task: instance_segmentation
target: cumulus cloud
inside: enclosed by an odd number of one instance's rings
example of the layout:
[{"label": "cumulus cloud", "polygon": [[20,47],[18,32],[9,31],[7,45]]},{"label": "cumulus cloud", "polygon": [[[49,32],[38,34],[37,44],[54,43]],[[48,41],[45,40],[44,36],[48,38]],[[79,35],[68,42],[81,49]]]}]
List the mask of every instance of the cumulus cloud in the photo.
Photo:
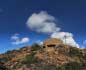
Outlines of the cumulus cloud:
[{"label": "cumulus cloud", "polygon": [[36,31],[37,32],[50,33],[56,32],[60,31],[60,28],[56,26],[55,19],[56,18],[50,15],[46,12],[44,11],[39,12],[41,13],[34,13],[28,18],[27,23],[26,23],[28,27],[32,30]]},{"label": "cumulus cloud", "polygon": [[73,37],[73,34],[68,32],[56,32],[52,34],[51,37],[52,38],[57,38],[62,40],[64,44],[67,44],[71,46],[78,47],[79,49],[79,46],[75,41]]},{"label": "cumulus cloud", "polygon": [[12,43],[12,44],[17,45],[26,43],[30,41],[31,40],[27,37],[21,38],[20,39],[19,34],[15,34],[11,37]]},{"label": "cumulus cloud", "polygon": [[[57,26],[55,21],[56,21],[55,17],[51,15],[44,11],[39,12],[41,13],[34,13],[28,18],[27,23],[26,23],[29,28],[34,31],[39,32],[45,33],[49,33],[52,35],[49,35],[53,38],[57,38],[61,39],[65,44],[65,40],[66,40],[66,44],[73,46],[79,47],[79,46],[75,41],[73,37],[73,34],[68,32],[60,32],[60,30],[61,28]],[[39,40],[39,42],[40,42],[40,41]]]}]

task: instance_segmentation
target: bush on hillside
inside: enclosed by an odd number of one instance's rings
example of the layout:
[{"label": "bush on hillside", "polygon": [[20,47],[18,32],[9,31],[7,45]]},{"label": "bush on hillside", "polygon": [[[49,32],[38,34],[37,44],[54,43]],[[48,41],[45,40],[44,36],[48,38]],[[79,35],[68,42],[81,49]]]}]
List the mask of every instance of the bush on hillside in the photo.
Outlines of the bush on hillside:
[{"label": "bush on hillside", "polygon": [[56,65],[49,64],[46,64],[42,65],[41,69],[42,68],[41,70],[59,70],[56,66]]},{"label": "bush on hillside", "polygon": [[40,49],[41,49],[40,45],[36,44],[33,44],[31,47],[31,51],[36,51]]},{"label": "bush on hillside", "polygon": [[78,49],[73,47],[70,47],[69,56],[74,57],[75,56],[82,57],[82,55]]},{"label": "bush on hillside", "polygon": [[22,64],[26,64],[28,66],[32,64],[39,63],[41,60],[35,57],[34,58],[34,54],[29,54],[31,55],[27,55],[22,62]]},{"label": "bush on hillside", "polygon": [[10,61],[15,55],[9,55],[5,56],[1,58],[0,59],[1,61],[6,62]]},{"label": "bush on hillside", "polygon": [[85,70],[86,68],[86,63],[83,63],[81,64],[82,70]]},{"label": "bush on hillside", "polygon": [[75,62],[72,62],[64,64],[63,68],[64,66],[64,70],[81,70],[81,67],[79,63]]}]

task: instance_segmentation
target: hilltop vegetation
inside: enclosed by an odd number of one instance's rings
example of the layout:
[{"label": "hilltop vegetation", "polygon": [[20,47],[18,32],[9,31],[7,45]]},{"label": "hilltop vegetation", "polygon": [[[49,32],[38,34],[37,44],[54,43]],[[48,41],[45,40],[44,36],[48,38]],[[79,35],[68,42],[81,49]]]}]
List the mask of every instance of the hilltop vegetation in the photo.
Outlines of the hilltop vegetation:
[{"label": "hilltop vegetation", "polygon": [[[37,44],[35,44],[31,46],[28,46],[21,48],[18,50],[9,51],[4,54],[1,54],[0,57],[0,61],[5,64],[0,65],[0,70],[7,70],[5,69],[1,69],[1,66],[5,68],[9,67],[7,68],[10,70],[86,70],[86,51],[84,48],[83,50],[75,47],[67,46],[66,48],[66,45],[61,45],[64,47],[62,48],[58,47],[58,50],[56,49],[57,50],[51,53],[45,52],[46,51],[42,48],[43,47]],[[57,54],[55,53],[59,52],[59,54]]]}]

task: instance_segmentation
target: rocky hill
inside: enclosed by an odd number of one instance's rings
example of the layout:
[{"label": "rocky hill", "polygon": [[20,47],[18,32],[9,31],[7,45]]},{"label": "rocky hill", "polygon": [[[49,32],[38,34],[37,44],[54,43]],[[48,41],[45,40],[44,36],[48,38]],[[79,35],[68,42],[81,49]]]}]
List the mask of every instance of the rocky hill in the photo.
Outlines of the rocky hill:
[{"label": "rocky hill", "polygon": [[20,50],[15,50],[9,51],[5,53],[0,55],[0,70],[86,70],[86,49],[81,49],[74,47],[72,47],[68,45],[62,45],[59,47],[54,50],[56,51],[50,52],[46,52],[44,48],[43,47],[38,45],[39,44],[35,44],[31,46],[27,46],[19,49]]}]

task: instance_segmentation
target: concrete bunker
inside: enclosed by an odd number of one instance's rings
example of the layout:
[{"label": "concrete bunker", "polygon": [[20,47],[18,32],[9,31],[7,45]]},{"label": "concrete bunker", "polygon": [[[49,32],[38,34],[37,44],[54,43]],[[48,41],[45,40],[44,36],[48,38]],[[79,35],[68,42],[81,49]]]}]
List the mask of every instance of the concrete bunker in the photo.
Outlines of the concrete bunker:
[{"label": "concrete bunker", "polygon": [[56,48],[60,47],[63,43],[63,41],[59,39],[55,38],[52,38],[45,40],[43,44],[43,48],[48,52],[55,51]]}]

